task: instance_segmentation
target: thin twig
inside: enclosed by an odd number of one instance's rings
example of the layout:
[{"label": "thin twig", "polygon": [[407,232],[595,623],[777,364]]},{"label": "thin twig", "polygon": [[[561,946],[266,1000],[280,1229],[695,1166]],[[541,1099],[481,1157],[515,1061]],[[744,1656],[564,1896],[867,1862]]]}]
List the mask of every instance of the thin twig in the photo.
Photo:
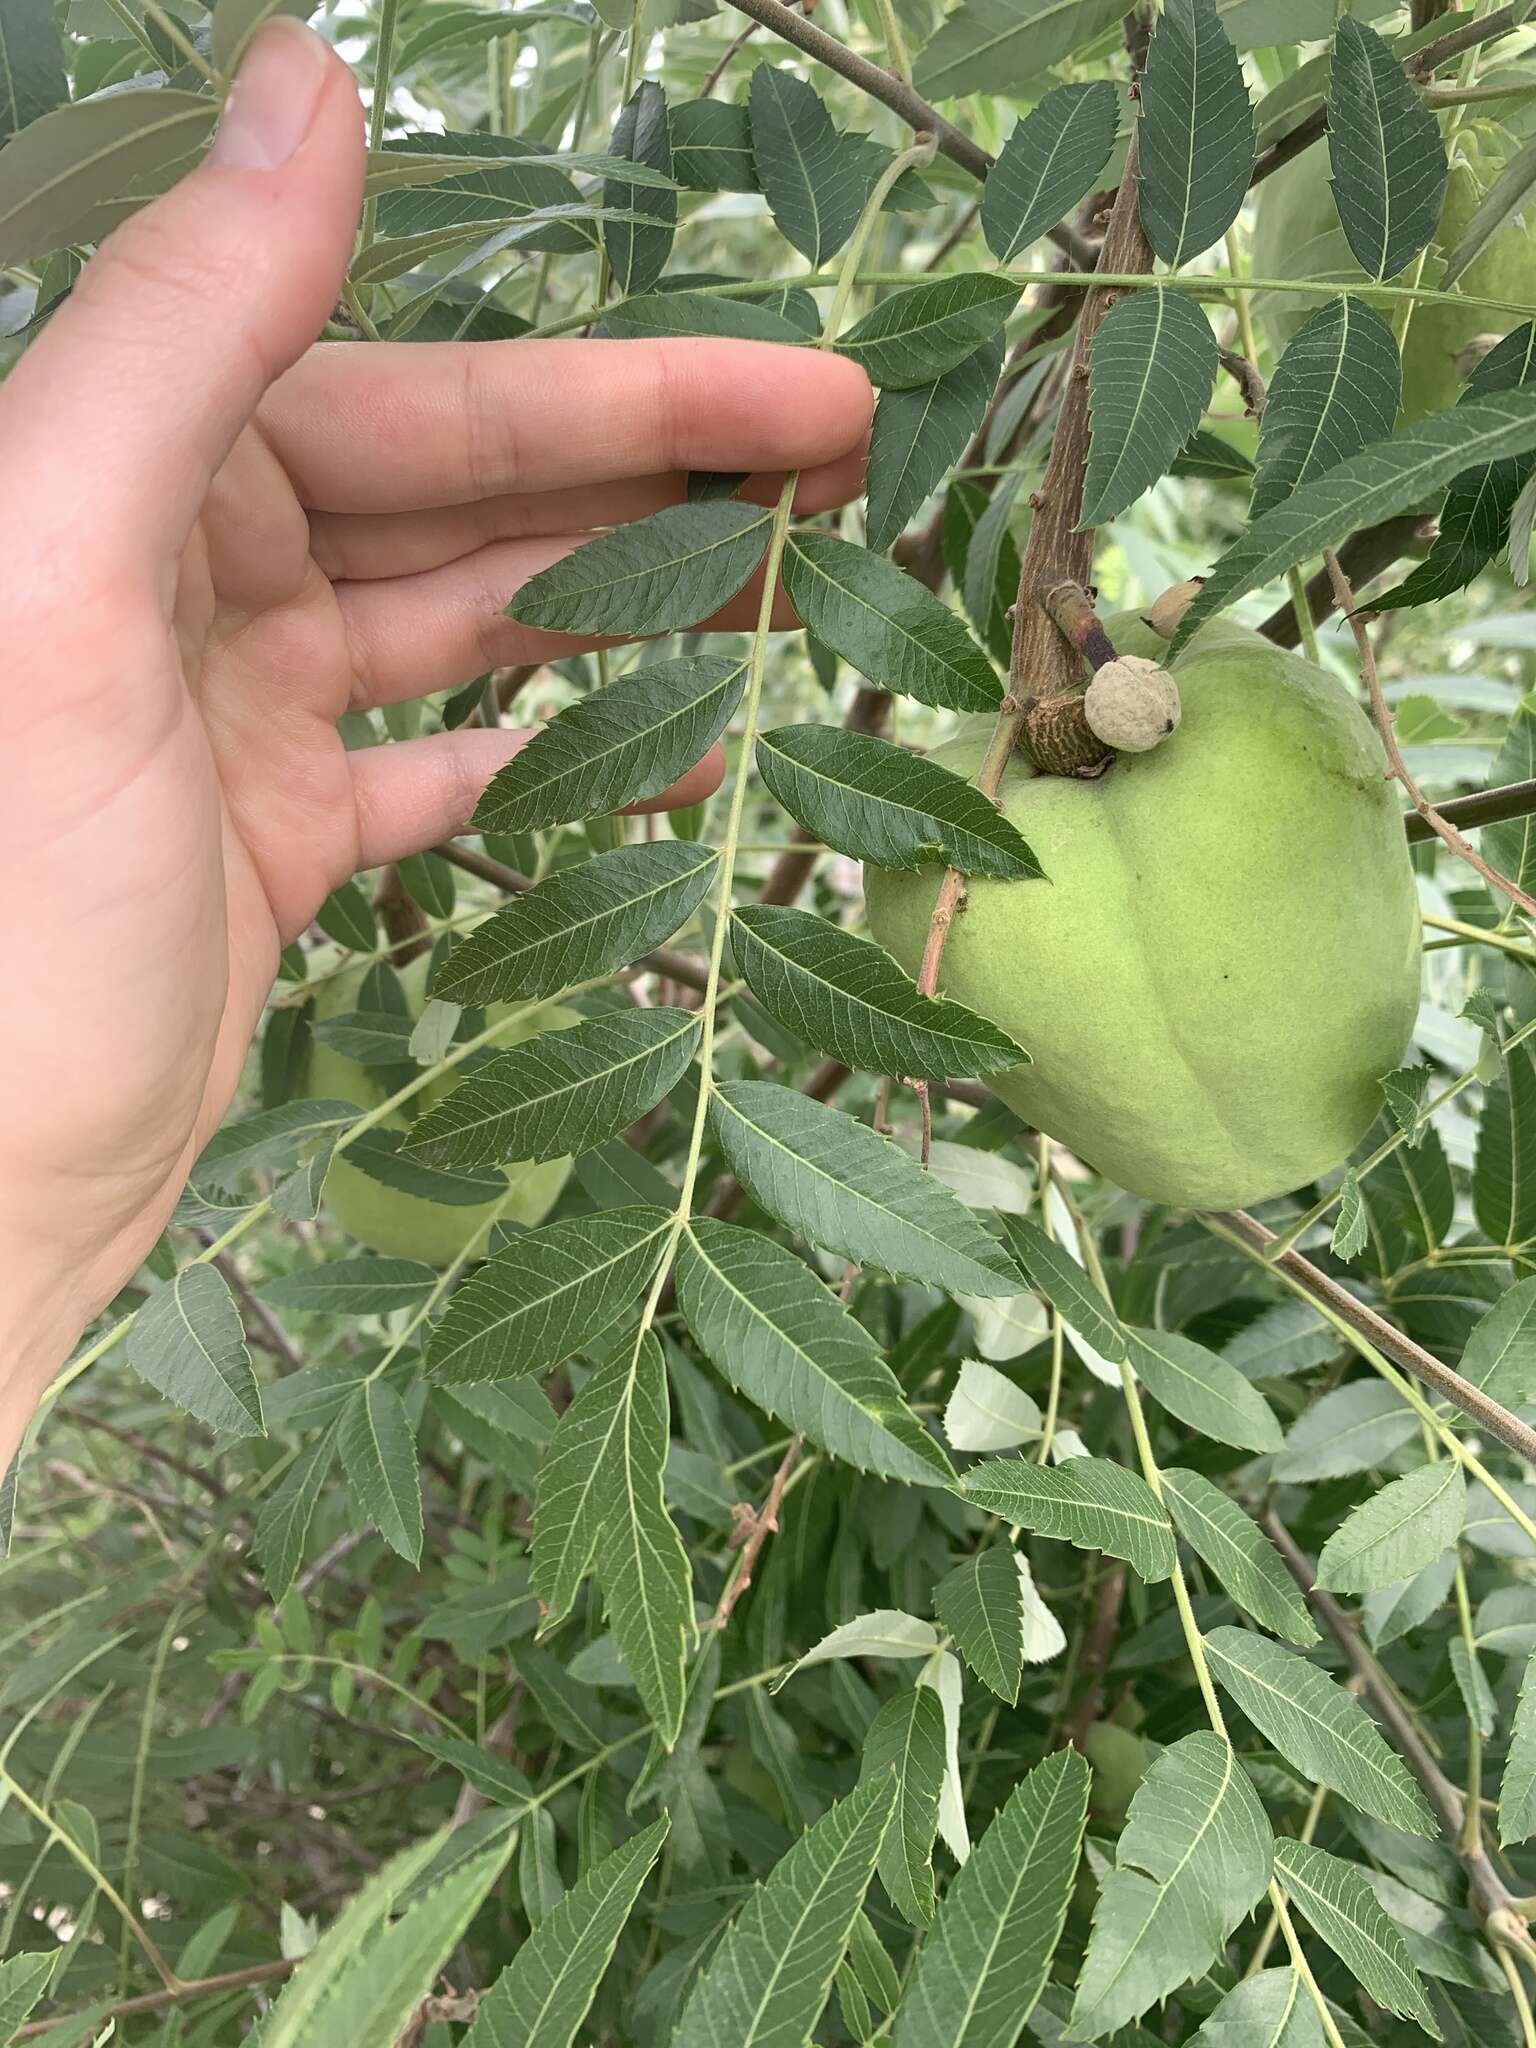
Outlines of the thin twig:
[{"label": "thin twig", "polygon": [[1101,1556],[1091,1619],[1086,1632],[1079,1661],[1079,1674],[1088,1681],[1064,1727],[1065,1741],[1081,1751],[1090,1725],[1100,1716],[1104,1700],[1104,1678],[1114,1649],[1126,1585],[1127,1565]]},{"label": "thin twig", "polygon": [[[1436,807],[1442,819],[1454,825],[1474,829],[1536,813],[1536,778],[1511,784],[1445,801]],[[1405,832],[1410,842],[1421,842],[1435,836],[1433,827],[1417,813],[1409,813],[1404,818]]]},{"label": "thin twig", "polygon": [[142,1436],[123,1428],[88,1410],[76,1408],[70,1411],[69,1419],[74,1425],[95,1429],[131,1449],[138,1455],[152,1460],[179,1474],[204,1490],[217,1503],[225,1499],[224,1487],[211,1472],[200,1469]]},{"label": "thin twig", "polygon": [[1471,866],[1492,889],[1505,895],[1529,916],[1536,920],[1536,899],[1489,865],[1468,841],[1429,803],[1409,770],[1396,741],[1392,715],[1383,697],[1365,617],[1357,610],[1355,595],[1335,552],[1324,549],[1324,558],[1340,609],[1348,618],[1358,651],[1362,675],[1393,776],[1402,784],[1417,814],[1452,851]]},{"label": "thin twig", "polygon": [[[290,1975],[300,1959],[296,1958],[281,1959],[214,1976],[190,1981],[122,2001],[107,2008],[91,2007],[81,2017],[90,2021],[96,2039],[104,2021],[159,2010],[223,1992],[272,1982]],[[70,2017],[67,2013],[24,2025],[10,2039],[19,2043],[62,2031]]]},{"label": "thin twig", "polygon": [[779,1514],[787,1484],[800,1455],[804,1439],[797,1433],[791,1440],[777,1469],[762,1506],[756,1509],[741,1503],[736,1507],[737,1527],[731,1541],[739,1547],[740,1555],[736,1567],[722,1592],[711,1626],[718,1631],[725,1628],[737,1603],[750,1585],[757,1560],[769,1534],[777,1531]]},{"label": "thin twig", "polygon": [[1230,1211],[1211,1215],[1206,1221],[1221,1234],[1229,1234],[1262,1254],[1339,1319],[1437,1395],[1455,1405],[1480,1428],[1528,1463],[1536,1462],[1536,1431],[1413,1341],[1294,1249],[1270,1256],[1277,1235],[1245,1211]]},{"label": "thin twig", "polygon": [[[306,1360],[268,1306],[254,1293],[236,1261],[228,1252],[218,1252],[211,1261],[238,1297],[245,1315],[257,1328],[250,1333],[285,1361],[291,1371],[302,1369]],[[213,1241],[211,1232],[199,1232],[198,1236],[205,1248]]]}]

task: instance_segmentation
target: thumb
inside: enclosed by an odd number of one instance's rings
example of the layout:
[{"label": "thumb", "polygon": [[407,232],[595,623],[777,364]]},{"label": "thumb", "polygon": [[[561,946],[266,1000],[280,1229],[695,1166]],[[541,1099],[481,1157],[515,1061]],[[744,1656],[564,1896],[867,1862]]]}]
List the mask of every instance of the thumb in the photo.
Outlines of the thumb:
[{"label": "thumb", "polygon": [[206,160],[176,187],[113,231],[84,271],[75,291],[13,373],[4,393],[8,472],[71,478],[67,511],[78,547],[81,506],[90,506],[91,537],[111,555],[164,557],[184,543],[211,480],[268,386],[313,342],[332,310],[350,259],[361,200],[365,155],[360,105],[350,71],[320,38],[293,20],[278,17],[263,28],[249,46]]}]

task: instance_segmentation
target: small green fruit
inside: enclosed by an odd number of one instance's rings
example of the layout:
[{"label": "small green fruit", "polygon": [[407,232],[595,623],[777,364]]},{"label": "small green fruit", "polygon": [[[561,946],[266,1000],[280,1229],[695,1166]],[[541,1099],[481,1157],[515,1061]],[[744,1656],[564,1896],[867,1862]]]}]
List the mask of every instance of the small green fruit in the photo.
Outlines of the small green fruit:
[{"label": "small green fruit", "polygon": [[[469,1205],[435,1203],[382,1184],[341,1156],[333,1162],[325,1183],[325,1205],[336,1224],[377,1253],[441,1266],[450,1265],[496,1213],[497,1204]],[[571,1169],[571,1159],[565,1156],[537,1164],[509,1163],[504,1169],[515,1188],[510,1202],[500,1210],[501,1219],[530,1228],[542,1222],[557,1200]],[[379,1073],[318,1042],[312,1055],[309,1083],[310,1094],[350,1101],[367,1110],[386,1099]],[[316,1022],[354,1011],[366,970],[358,969],[321,983],[316,993]],[[582,1020],[573,1010],[553,1006],[509,1029],[493,1043],[501,1049],[547,1031],[569,1028]],[[400,970],[400,981],[413,1017],[420,1014],[425,1002],[430,956],[422,955]],[[423,1112],[459,1086],[459,1072],[453,1069],[428,1084],[419,1099]],[[492,1024],[523,1005],[490,1005],[485,1020]],[[409,1126],[403,1111],[384,1119],[384,1129],[403,1130]]]},{"label": "small green fruit", "polygon": [[[1316,145],[1266,179],[1260,187],[1252,249],[1253,275],[1263,278],[1309,278],[1351,286],[1366,280],[1344,237],[1331,187],[1326,149]],[[1474,305],[1466,309],[1421,303],[1414,307],[1404,343],[1402,417],[1408,422],[1456,403],[1465,383],[1457,360],[1469,342],[1486,333],[1501,337],[1519,322],[1516,314],[1500,315]],[[1515,141],[1502,127],[1483,125],[1459,135],[1439,226],[1424,267],[1422,284],[1433,287],[1486,190],[1502,169]],[[1457,289],[1471,298],[1489,298],[1521,305],[1536,302],[1536,242],[1522,217],[1506,222],[1460,278]],[[1322,296],[1263,293],[1255,302],[1276,355],[1326,301]],[[1396,320],[1394,307],[1377,307],[1390,320]],[[1402,282],[1415,281],[1412,265]]]},{"label": "small green fruit", "polygon": [[[974,877],[947,939],[939,990],[991,1018],[1031,1053],[1033,1062],[988,1080],[1003,1101],[1125,1189],[1153,1201],[1202,1209],[1246,1205],[1298,1187],[1345,1159],[1380,1111],[1378,1078],[1400,1064],[1419,1002],[1419,914],[1407,845],[1378,740],[1361,710],[1334,678],[1246,629],[1215,621],[1173,664],[1184,711],[1180,729],[1150,753],[1121,755],[1099,781],[1039,776],[1017,755],[1003,785],[1003,809],[1039,857],[1046,880],[1013,883]],[[873,935],[916,973],[939,880],[932,867],[916,873],[865,872]],[[932,756],[968,779],[979,766],[991,720],[975,721]],[[1165,645],[1139,618],[1108,621],[1117,650],[1156,658]]]},{"label": "small green fruit", "polygon": [[1112,1721],[1099,1720],[1090,1724],[1083,1736],[1082,1749],[1092,1771],[1091,1806],[1095,1813],[1113,1822],[1122,1820],[1152,1761],[1146,1743],[1138,1734]]}]

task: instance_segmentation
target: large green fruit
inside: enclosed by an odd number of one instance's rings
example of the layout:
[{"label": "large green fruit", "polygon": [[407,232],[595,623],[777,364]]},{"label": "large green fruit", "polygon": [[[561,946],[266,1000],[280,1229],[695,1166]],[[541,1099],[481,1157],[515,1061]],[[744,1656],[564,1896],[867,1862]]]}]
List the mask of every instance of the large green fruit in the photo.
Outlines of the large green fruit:
[{"label": "large green fruit", "polygon": [[[1098,782],[1039,776],[1017,755],[1003,787],[1003,808],[1040,858],[1047,880],[1010,883],[976,877],[946,943],[940,989],[992,1019],[1031,1053],[1033,1063],[988,1080],[1005,1102],[1127,1190],[1155,1201],[1194,1207],[1242,1206],[1302,1185],[1347,1157],[1380,1109],[1377,1079],[1401,1063],[1418,1002],[1419,918],[1405,835],[1374,730],[1337,680],[1245,629],[1218,622],[1200,632],[1175,665],[1184,711],[1179,731],[1151,753],[1121,756]],[[876,937],[916,972],[939,877],[932,867],[915,874],[866,871],[869,921]],[[991,721],[976,721],[932,757],[968,778],[977,770]],[[1158,655],[1163,645],[1134,617],[1108,622],[1119,652]]]},{"label": "large green fruit", "polygon": [[[1305,277],[1355,285],[1366,276],[1348,248],[1333,200],[1326,149],[1314,146],[1262,182],[1255,220],[1252,258],[1255,277]],[[1412,420],[1455,403],[1464,385],[1456,357],[1476,335],[1503,335],[1518,324],[1518,315],[1418,304],[1411,315],[1404,347],[1403,418]],[[1481,124],[1460,134],[1439,227],[1423,272],[1423,284],[1433,286],[1488,186],[1503,167],[1514,140],[1505,128]],[[1536,305],[1536,238],[1519,215],[1504,225],[1462,276],[1457,288],[1469,296]],[[1266,293],[1255,302],[1276,354],[1324,301],[1318,297]],[[1384,307],[1388,319],[1395,319],[1395,308]]]},{"label": "large green fruit", "polygon": [[[387,1186],[351,1164],[344,1155],[333,1162],[325,1184],[325,1205],[338,1226],[378,1253],[443,1266],[450,1264],[495,1215],[497,1206],[435,1203]],[[511,1200],[499,1213],[503,1220],[530,1227],[542,1222],[561,1192],[571,1168],[571,1159],[563,1157],[537,1164],[510,1163],[504,1169],[515,1187]],[[308,1085],[311,1095],[349,1100],[367,1109],[386,1099],[378,1069],[371,1069],[318,1042],[313,1051]],[[359,969],[323,982],[316,993],[315,1017],[317,1022],[355,1010],[365,970]],[[512,1025],[495,1043],[503,1048],[548,1030],[569,1028],[582,1020],[573,1010],[550,1006],[530,1021]],[[400,970],[400,981],[413,1016],[424,1006],[430,956],[422,955]],[[459,1073],[451,1070],[426,1086],[418,1100],[423,1111],[459,1086]],[[486,1011],[487,1024],[507,1016],[517,1005],[493,1005]],[[384,1129],[405,1129],[409,1120],[401,1111],[384,1120]]]}]

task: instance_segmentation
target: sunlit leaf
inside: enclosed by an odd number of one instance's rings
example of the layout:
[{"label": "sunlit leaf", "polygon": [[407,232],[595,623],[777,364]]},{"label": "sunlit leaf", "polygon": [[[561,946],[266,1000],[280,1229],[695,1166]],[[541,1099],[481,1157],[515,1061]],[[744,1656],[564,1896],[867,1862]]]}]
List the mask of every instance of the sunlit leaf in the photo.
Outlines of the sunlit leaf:
[{"label": "sunlit leaf", "polygon": [[1148,1584],[1167,1578],[1175,1567],[1175,1546],[1167,1515],[1144,1479],[1105,1458],[1075,1458],[1048,1468],[1020,1459],[992,1458],[969,1470],[962,1481],[966,1496],[979,1505],[1042,1536],[1058,1538],[1081,1548],[1103,1550],[1128,1561]]}]

